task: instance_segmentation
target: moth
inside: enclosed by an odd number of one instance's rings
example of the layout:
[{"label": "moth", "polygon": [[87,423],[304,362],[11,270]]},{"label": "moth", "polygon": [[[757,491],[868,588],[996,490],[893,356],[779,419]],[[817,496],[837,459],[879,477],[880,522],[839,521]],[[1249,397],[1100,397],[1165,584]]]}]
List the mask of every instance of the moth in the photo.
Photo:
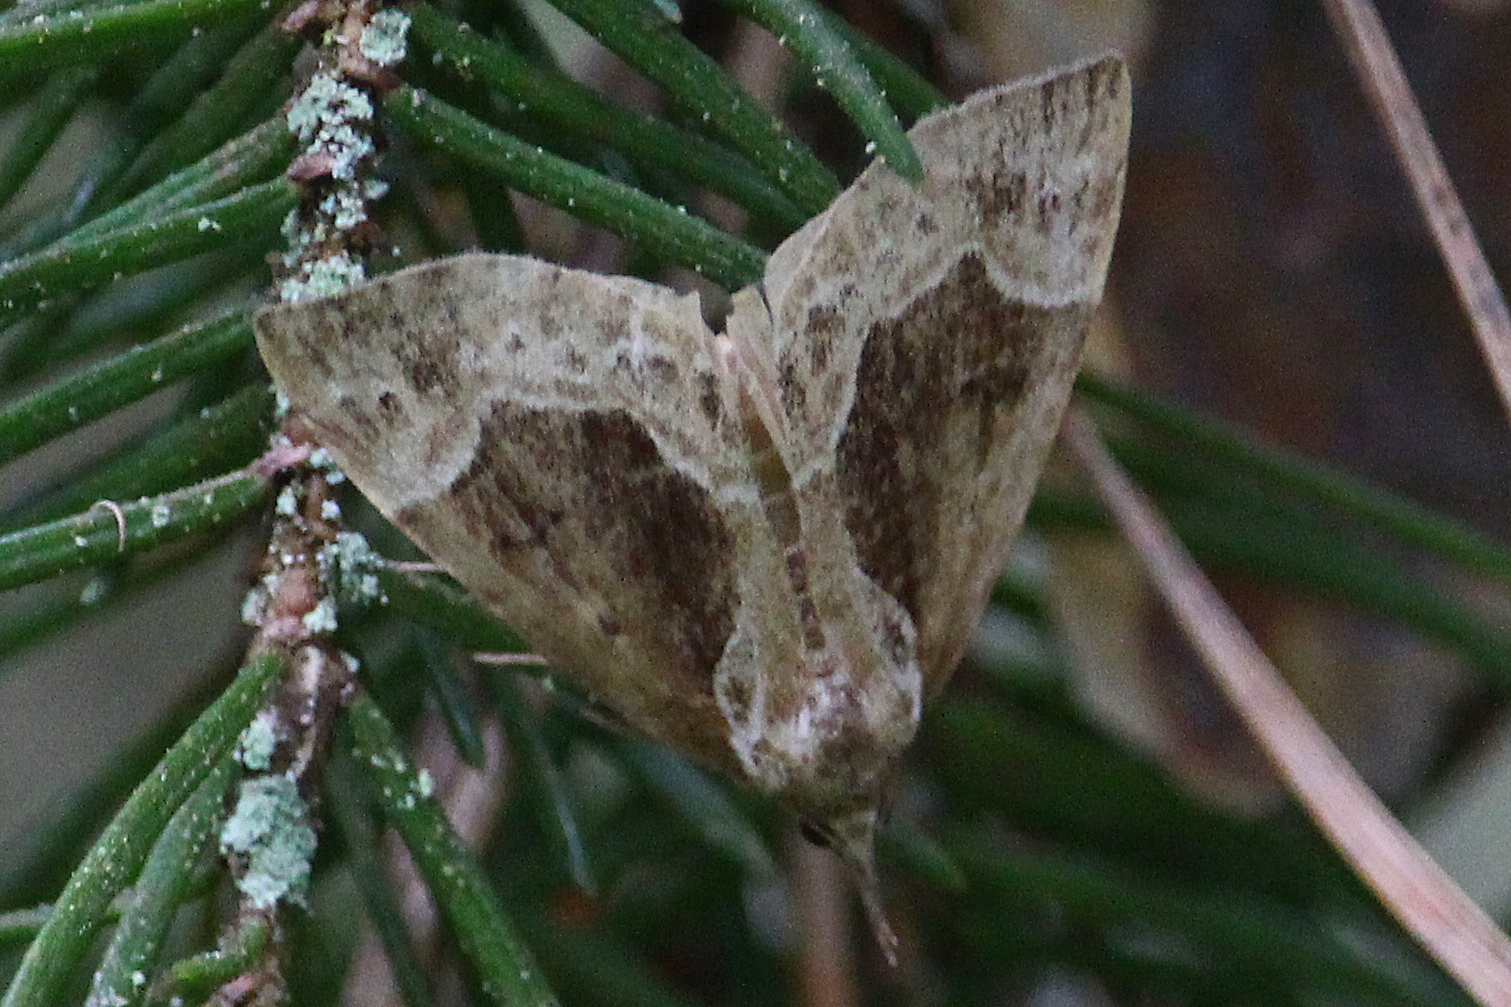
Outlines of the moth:
[{"label": "moth", "polygon": [[771,255],[762,283],[736,292],[722,333],[705,323],[697,297],[634,278],[593,274],[515,255],[469,254],[412,267],[328,299],[267,308],[255,323],[261,355],[288,400],[367,498],[562,673],[642,733],[781,800],[857,869],[873,920],[881,921],[871,850],[883,788],[918,726],[923,702],[942,688],[962,656],[1018,529],[1068,398],[1089,319],[1100,299],[1119,214],[1131,117],[1124,65],[1111,56],[993,89],[923,119],[909,132],[925,170],[916,186],[878,162]]}]

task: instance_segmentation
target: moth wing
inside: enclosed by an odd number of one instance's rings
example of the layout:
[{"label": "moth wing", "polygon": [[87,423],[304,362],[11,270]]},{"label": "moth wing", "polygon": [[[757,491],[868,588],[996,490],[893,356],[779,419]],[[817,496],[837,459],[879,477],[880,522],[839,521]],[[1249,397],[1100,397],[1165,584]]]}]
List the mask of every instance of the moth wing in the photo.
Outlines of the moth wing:
[{"label": "moth wing", "polygon": [[[716,340],[700,316],[697,300],[633,278],[600,276],[521,257],[474,254],[418,265],[329,299],[267,309],[257,319],[259,348],[279,387],[358,487],[381,511],[551,662],[593,692],[616,696],[616,710],[652,736],[656,725],[679,725],[690,733],[680,743],[718,764],[730,757],[709,681],[734,622],[735,509],[744,483],[742,436]],[[656,668],[655,680],[616,685],[615,676]]]},{"label": "moth wing", "polygon": [[1108,56],[1052,75],[991,89],[920,121],[910,133],[925,170],[917,188],[875,163],[826,211],[782,244],[770,261],[763,288],[774,334],[768,376],[789,434],[783,439],[797,492],[819,497],[838,491],[861,568],[908,611],[915,623],[920,667],[931,690],[940,687],[961,657],[1021,521],[1067,401],[1088,322],[1100,298],[1118,220],[1130,117],[1128,76],[1120,60]]}]

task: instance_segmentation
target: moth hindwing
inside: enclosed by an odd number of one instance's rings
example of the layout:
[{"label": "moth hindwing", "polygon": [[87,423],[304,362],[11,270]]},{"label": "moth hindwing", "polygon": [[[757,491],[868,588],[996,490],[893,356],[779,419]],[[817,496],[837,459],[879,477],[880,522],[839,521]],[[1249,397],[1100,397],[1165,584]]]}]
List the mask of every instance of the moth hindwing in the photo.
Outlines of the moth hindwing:
[{"label": "moth hindwing", "polygon": [[879,791],[915,731],[923,698],[942,686],[961,657],[1018,528],[1067,399],[1089,318],[1100,298],[1121,200],[1130,111],[1125,69],[1109,57],[985,92],[919,122],[910,134],[925,168],[916,188],[878,162],[772,255],[761,287],[739,291],[723,335],[705,325],[695,297],[632,278],[595,275],[518,256],[470,254],[416,266],[326,300],[269,308],[256,321],[261,355],[296,411],[379,509],[554,665],[643,733],[783,800],[868,875]]}]

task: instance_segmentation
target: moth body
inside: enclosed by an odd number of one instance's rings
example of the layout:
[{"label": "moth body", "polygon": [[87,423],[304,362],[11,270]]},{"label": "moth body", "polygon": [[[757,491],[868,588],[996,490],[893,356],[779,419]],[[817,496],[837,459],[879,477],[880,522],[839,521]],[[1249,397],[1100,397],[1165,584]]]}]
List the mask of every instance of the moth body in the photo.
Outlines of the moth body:
[{"label": "moth body", "polygon": [[765,537],[746,551],[765,555],[766,563],[749,564],[752,571],[769,570],[767,583],[752,580],[742,594],[752,608],[748,641],[738,636],[727,647],[714,675],[715,698],[730,730],[730,743],[746,776],[818,825],[876,800],[889,767],[912,739],[921,709],[921,677],[918,670],[914,624],[907,612],[859,569],[842,520],[844,508],[832,478],[798,486],[792,474],[791,437],[775,404],[780,394],[759,354],[770,323],[764,301],[751,290],[738,295],[723,356],[734,391]]},{"label": "moth body", "polygon": [[736,293],[724,334],[709,330],[694,299],[637,279],[596,275],[517,256],[471,254],[419,265],[329,299],[267,309],[256,321],[262,357],[294,408],[378,508],[549,661],[641,732],[778,798],[810,822],[860,873],[872,918],[881,921],[870,850],[881,792],[917,728],[922,705],[958,664],[1020,524],[1069,394],[1087,324],[1101,293],[1121,199],[1129,113],[1124,66],[1108,56],[1058,73],[990,90],[922,120],[910,133],[925,170],[916,187],[874,163],[837,200],[774,251],[761,286]]}]

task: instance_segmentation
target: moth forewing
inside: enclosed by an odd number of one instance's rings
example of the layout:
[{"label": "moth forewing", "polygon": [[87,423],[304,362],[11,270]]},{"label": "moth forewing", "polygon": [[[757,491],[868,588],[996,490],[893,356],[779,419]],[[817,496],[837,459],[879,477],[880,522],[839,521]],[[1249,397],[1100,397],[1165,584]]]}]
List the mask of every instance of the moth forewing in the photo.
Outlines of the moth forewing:
[{"label": "moth forewing", "polygon": [[924,164],[924,180],[917,188],[875,163],[827,210],[774,253],[765,281],[778,345],[776,356],[800,486],[833,469],[863,571],[905,607],[916,623],[920,666],[936,692],[958,662],[1017,530],[1068,398],[1087,322],[1100,297],[1117,223],[1129,127],[1128,81],[1120,60],[1106,58],[1057,74],[986,91],[920,122],[910,134]]},{"label": "moth forewing", "polygon": [[939,688],[958,662],[1024,513],[1068,396],[1087,322],[1101,292],[1121,196],[1129,117],[1127,76],[1119,59],[1110,57],[985,92],[920,122],[911,133],[925,169],[916,188],[878,163],[773,254],[762,288],[738,292],[726,335],[708,330],[693,300],[644,281],[585,273],[515,256],[470,255],[423,264],[326,300],[270,308],[257,317],[259,349],[292,406],[380,510],[556,666],[641,731],[776,796],[813,823],[861,873],[872,918],[880,921],[870,850],[883,783],[916,730],[923,692]]}]

